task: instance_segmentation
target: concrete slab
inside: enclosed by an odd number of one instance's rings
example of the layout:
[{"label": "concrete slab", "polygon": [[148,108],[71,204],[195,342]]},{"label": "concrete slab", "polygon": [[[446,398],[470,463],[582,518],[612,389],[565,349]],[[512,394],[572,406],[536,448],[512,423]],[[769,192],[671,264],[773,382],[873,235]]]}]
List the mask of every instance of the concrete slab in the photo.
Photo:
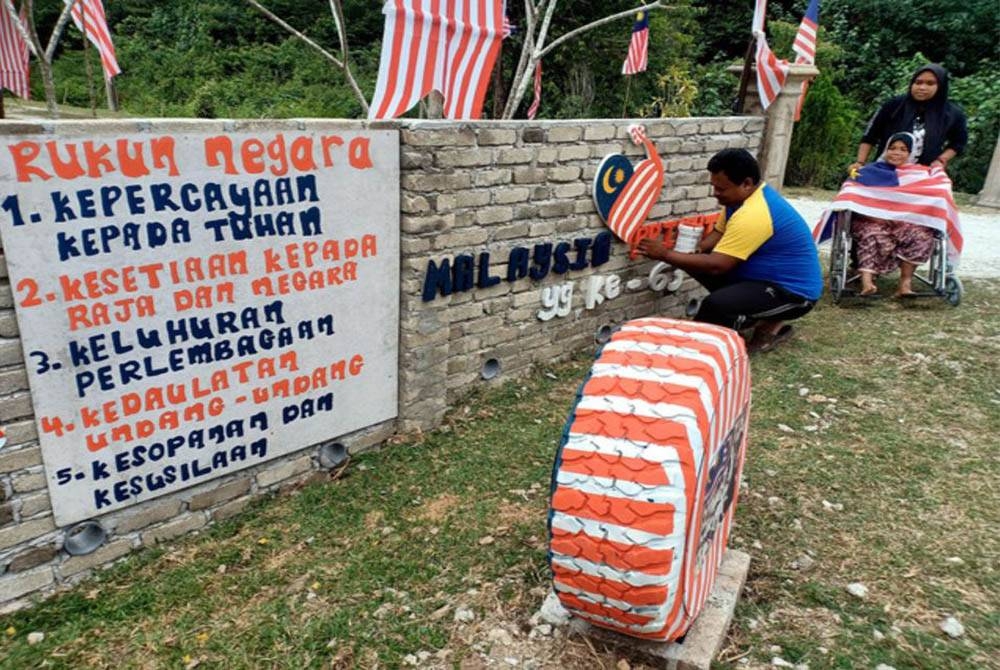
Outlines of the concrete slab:
[{"label": "concrete slab", "polygon": [[682,641],[670,643],[658,643],[628,637],[595,626],[576,618],[571,619],[569,626],[570,631],[614,644],[629,651],[631,655],[641,656],[643,661],[668,670],[710,670],[711,663],[721,648],[749,571],[750,555],[737,550],[729,549],[725,553],[712,591],[701,613],[695,621]]}]

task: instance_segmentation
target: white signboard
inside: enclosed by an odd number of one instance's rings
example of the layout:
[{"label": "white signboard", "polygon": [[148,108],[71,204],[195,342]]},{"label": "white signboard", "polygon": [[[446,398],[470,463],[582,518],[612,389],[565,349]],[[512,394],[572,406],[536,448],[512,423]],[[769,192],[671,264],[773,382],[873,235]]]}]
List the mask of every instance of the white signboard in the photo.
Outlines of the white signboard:
[{"label": "white signboard", "polygon": [[11,136],[0,147],[0,226],[27,365],[49,490],[57,524],[66,525],[211,480],[395,416],[397,404],[398,306],[398,134],[394,131],[308,129],[300,131],[224,132],[151,130],[124,135],[101,129],[85,136]]}]

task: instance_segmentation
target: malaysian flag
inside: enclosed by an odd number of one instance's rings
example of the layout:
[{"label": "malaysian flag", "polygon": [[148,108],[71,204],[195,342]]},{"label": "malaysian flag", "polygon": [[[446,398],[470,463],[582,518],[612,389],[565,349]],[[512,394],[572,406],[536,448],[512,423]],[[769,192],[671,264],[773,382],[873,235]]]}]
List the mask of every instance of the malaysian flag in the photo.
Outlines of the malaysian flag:
[{"label": "malaysian flag", "polygon": [[779,60],[770,49],[767,43],[765,31],[765,19],[767,0],[756,0],[752,23],[752,33],[756,40],[756,72],[758,93],[761,104],[765,111],[778,96],[787,78],[789,66],[787,60]]},{"label": "malaysian flag", "polygon": [[530,120],[534,119],[540,106],[542,73],[542,68],[541,61],[537,61],[534,76],[534,98],[532,103],[527,111],[527,118]]},{"label": "malaysian flag", "polygon": [[593,195],[598,212],[615,235],[634,248],[642,238],[641,230],[650,210],[660,197],[664,180],[664,166],[655,146],[646,136],[645,129],[640,126],[630,126],[628,132],[634,144],[644,146],[647,156],[633,167],[630,160],[624,154],[608,154],[600,163],[594,177]]},{"label": "malaysian flag", "polygon": [[767,0],[756,0],[752,22],[752,35],[755,36],[764,34],[765,30],[765,19]]},{"label": "malaysian flag", "polygon": [[756,61],[757,65],[756,72],[759,97],[762,106],[765,111],[779,95],[787,78],[789,67],[788,60],[778,59],[768,46],[766,36],[762,33],[757,36]]},{"label": "malaysian flag", "polygon": [[452,119],[475,119],[480,117],[490,77],[502,40],[504,9],[502,0],[387,0],[383,8],[385,23],[378,78],[369,113],[370,120],[399,117],[434,89],[444,96],[444,117]]},{"label": "malaysian flag", "polygon": [[812,232],[818,244],[832,235],[833,216],[840,211],[849,211],[876,218],[913,223],[946,233],[948,240],[948,260],[956,268],[963,246],[963,238],[957,209],[953,197],[951,180],[943,169],[911,164],[896,167],[892,175],[879,162],[863,167],[857,180],[846,180],[829,208],[823,214]]},{"label": "malaysian flag", "polygon": [[[811,0],[800,25],[793,44],[793,50],[797,55],[795,63],[806,64],[814,64],[815,60],[819,13],[819,0]],[[794,117],[794,122],[799,120],[809,84],[808,82],[803,82]]]},{"label": "malaysian flag", "polygon": [[71,14],[75,24],[97,48],[100,55],[105,76],[109,79],[121,73],[116,57],[115,50],[107,24],[105,12],[101,0],[63,0],[68,5],[72,3]]},{"label": "malaysian flag", "polygon": [[632,75],[646,70],[648,62],[648,42],[649,26],[646,12],[641,11],[637,13],[635,22],[633,26],[627,57],[622,66],[622,75]]},{"label": "malaysian flag", "polygon": [[[29,99],[29,47],[15,26],[15,19],[5,7],[0,9],[0,86],[9,90],[19,97]],[[24,7],[22,7],[21,20],[24,20]]]}]

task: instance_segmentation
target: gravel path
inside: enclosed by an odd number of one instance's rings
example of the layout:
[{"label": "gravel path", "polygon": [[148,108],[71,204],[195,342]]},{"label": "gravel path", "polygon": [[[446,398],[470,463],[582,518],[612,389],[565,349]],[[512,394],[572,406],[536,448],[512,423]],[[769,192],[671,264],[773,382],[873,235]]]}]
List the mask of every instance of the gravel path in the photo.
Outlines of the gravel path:
[{"label": "gravel path", "polygon": [[[964,248],[957,274],[962,278],[1000,278],[1000,210],[973,207],[960,209],[960,218],[964,240]],[[823,211],[830,203],[824,201],[801,198],[789,198],[790,202],[812,227],[819,219]]]}]

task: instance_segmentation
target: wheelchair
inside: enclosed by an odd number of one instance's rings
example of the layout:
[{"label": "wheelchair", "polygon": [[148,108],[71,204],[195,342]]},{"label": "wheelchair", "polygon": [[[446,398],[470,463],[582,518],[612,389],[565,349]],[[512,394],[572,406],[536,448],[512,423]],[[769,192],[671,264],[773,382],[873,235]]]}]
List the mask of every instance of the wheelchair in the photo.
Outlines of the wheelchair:
[{"label": "wheelchair", "polygon": [[[847,210],[838,211],[834,222],[831,241],[829,280],[831,296],[834,303],[838,304],[845,298],[859,296],[860,275],[856,270],[856,257],[851,230],[852,211]],[[935,231],[935,245],[926,267],[918,268],[914,275],[915,282],[924,286],[927,290],[915,292],[914,297],[920,298],[929,297],[941,298],[951,305],[959,306],[964,291],[961,282],[948,261],[948,242],[946,234],[940,231]]]}]

